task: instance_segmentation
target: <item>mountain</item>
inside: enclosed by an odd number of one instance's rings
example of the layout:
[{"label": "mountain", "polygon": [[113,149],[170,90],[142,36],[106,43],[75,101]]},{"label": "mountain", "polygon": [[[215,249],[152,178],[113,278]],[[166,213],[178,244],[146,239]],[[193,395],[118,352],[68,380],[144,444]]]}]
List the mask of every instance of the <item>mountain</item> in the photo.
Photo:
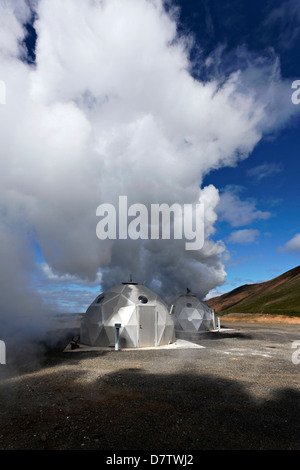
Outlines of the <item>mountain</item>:
[{"label": "mountain", "polygon": [[278,315],[300,316],[300,266],[299,266],[275,278],[265,282],[241,286],[228,293],[207,300],[207,304],[219,314],[240,313],[260,313]]}]

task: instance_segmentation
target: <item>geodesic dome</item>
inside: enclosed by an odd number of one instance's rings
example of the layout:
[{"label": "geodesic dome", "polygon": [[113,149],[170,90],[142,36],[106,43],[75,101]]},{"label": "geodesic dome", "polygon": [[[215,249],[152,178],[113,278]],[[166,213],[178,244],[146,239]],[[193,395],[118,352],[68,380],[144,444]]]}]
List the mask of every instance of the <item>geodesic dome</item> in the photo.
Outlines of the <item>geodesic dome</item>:
[{"label": "geodesic dome", "polygon": [[174,324],[168,308],[162,299],[147,287],[131,282],[115,286],[96,297],[87,310],[81,323],[80,334],[80,343],[85,345],[96,346],[115,346],[115,323],[122,324],[119,333],[119,344],[121,348],[132,347],[143,347],[167,345],[175,341]]},{"label": "geodesic dome", "polygon": [[176,331],[182,331],[194,333],[201,331],[209,331],[215,329],[215,323],[214,310],[209,307],[204,301],[202,301],[196,296],[189,292],[187,294],[179,296],[173,303],[171,309],[171,313],[174,323]]}]

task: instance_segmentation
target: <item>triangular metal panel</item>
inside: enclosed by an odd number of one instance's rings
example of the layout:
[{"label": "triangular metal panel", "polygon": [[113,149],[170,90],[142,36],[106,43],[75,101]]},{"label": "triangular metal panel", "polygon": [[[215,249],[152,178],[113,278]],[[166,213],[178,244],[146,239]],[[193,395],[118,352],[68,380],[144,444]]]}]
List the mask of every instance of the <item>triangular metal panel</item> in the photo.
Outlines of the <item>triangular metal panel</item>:
[{"label": "triangular metal panel", "polygon": [[199,310],[194,309],[190,309],[187,313],[187,317],[189,321],[200,320],[202,321],[203,316],[202,312],[197,311]]},{"label": "triangular metal panel", "polygon": [[189,328],[189,320],[188,322],[187,318],[178,318],[178,323],[183,330],[185,330]]},{"label": "triangular metal panel", "polygon": [[120,334],[121,346],[122,348],[122,340],[123,336],[126,340],[126,343],[127,341],[126,347],[137,347],[137,325],[131,325],[133,326],[128,326],[124,327],[124,328],[121,335]]},{"label": "triangular metal panel", "polygon": [[103,328],[103,325],[91,324],[89,324],[88,333],[89,340],[91,344],[94,344],[98,336],[101,332]]},{"label": "triangular metal panel", "polygon": [[101,327],[96,333],[97,333],[97,335],[91,343],[94,346],[109,346],[109,340],[105,327]]},{"label": "triangular metal panel", "polygon": [[107,346],[114,346],[115,344],[115,327],[113,326],[104,326],[104,330],[106,335],[108,339],[108,344],[105,345]]},{"label": "triangular metal panel", "polygon": [[196,331],[199,330],[202,323],[202,319],[200,318],[195,318],[189,323],[194,327]]},{"label": "triangular metal panel", "polygon": [[162,331],[162,333],[158,341],[158,346],[165,345],[166,345],[175,341],[174,329],[172,325],[166,325]]},{"label": "triangular metal panel", "polygon": [[112,317],[117,313],[119,309],[128,305],[128,303],[126,299],[122,296],[118,295],[102,306],[104,322],[105,323],[111,320]]},{"label": "triangular metal panel", "polygon": [[102,295],[104,296],[104,297],[102,301],[101,300],[101,305],[105,305],[108,301],[109,302],[118,296],[118,294],[114,292],[108,292]]},{"label": "triangular metal panel", "polygon": [[129,306],[123,307],[119,310],[118,314],[120,319],[120,323],[124,326],[135,324],[136,325],[137,324],[136,313],[136,309],[135,305],[131,305]]},{"label": "triangular metal panel", "polygon": [[165,325],[161,324],[157,324],[157,345],[160,345],[162,341],[162,339],[165,329]]},{"label": "triangular metal panel", "polygon": [[119,315],[119,311],[115,313],[108,318],[107,318],[105,322],[105,326],[114,327],[115,325],[115,323],[121,323],[122,325],[121,316]]},{"label": "triangular metal panel", "polygon": [[157,320],[158,324],[163,325],[166,323],[167,315],[169,315],[168,311],[165,311],[167,310],[161,308],[157,308]]}]

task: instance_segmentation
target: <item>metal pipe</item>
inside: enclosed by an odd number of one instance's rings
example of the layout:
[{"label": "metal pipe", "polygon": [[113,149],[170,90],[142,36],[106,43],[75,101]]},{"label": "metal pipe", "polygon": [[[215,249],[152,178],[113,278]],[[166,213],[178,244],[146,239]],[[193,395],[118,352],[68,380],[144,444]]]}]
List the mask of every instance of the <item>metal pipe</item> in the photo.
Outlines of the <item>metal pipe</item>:
[{"label": "metal pipe", "polygon": [[215,319],[215,311],[213,308],[212,312],[213,326],[213,330],[217,329],[216,328]]},{"label": "metal pipe", "polygon": [[218,317],[218,329],[219,333],[221,329],[220,322],[220,317]]},{"label": "metal pipe", "polygon": [[119,323],[115,323],[115,350],[118,351],[119,349],[119,331],[121,327],[121,324]]}]

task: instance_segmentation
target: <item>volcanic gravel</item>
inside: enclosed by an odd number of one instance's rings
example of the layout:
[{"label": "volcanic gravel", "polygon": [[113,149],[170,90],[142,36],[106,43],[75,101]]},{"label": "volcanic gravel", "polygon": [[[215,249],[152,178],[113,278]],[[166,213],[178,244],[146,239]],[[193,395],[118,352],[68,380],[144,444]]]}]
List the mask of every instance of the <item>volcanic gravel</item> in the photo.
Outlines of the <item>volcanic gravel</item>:
[{"label": "volcanic gravel", "polygon": [[300,383],[299,378],[300,366],[294,342],[300,340],[300,325],[266,325],[236,324],[231,322],[220,332],[182,338],[191,340],[204,348],[135,350],[113,350],[64,352],[52,351],[39,355],[25,354],[16,361],[0,366],[0,449],[83,450],[87,449],[183,451],[224,449],[229,450],[256,449],[299,450]]}]

